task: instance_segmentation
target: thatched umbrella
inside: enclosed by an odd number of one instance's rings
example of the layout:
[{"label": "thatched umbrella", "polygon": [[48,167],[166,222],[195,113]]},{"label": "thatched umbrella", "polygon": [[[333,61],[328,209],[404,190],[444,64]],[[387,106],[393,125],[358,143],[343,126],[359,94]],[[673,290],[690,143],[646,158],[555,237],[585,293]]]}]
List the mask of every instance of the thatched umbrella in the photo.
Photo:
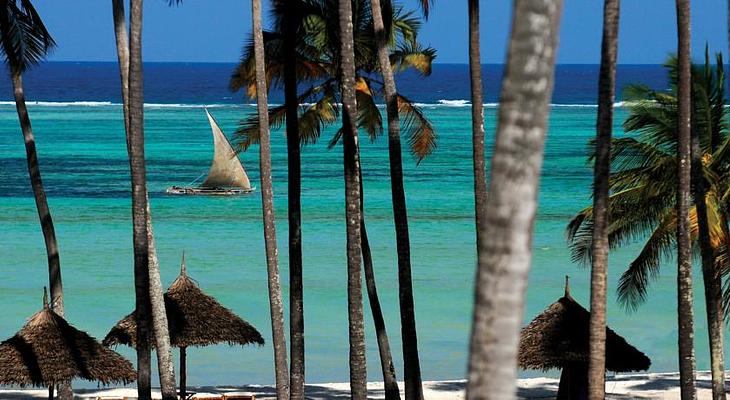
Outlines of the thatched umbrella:
[{"label": "thatched umbrella", "polygon": [[[187,274],[184,254],[183,254],[180,274],[164,295],[165,304],[168,321],[171,345],[180,348],[180,394],[184,399],[186,390],[186,348],[192,346],[206,346],[221,343],[227,343],[231,345],[264,344],[264,340],[260,333],[251,325],[220,304],[217,300],[203,292],[198,286]],[[136,322],[133,311],[114,326],[104,339],[103,344],[107,346],[122,344],[136,347]]]},{"label": "thatched umbrella", "polygon": [[[558,399],[577,399],[587,395],[587,369],[589,357],[589,312],[570,296],[568,278],[566,277],[565,295],[552,304],[528,325],[522,329],[518,358],[519,366],[524,369],[548,370],[553,369],[562,369],[558,395]],[[651,363],[650,359],[643,353],[626,342],[626,340],[607,327],[606,332],[606,369],[615,372],[627,372],[647,370]]]},{"label": "thatched umbrella", "polygon": [[130,362],[115,352],[103,346],[87,333],[77,330],[49,308],[46,293],[44,292],[43,309],[33,315],[23,328],[12,337],[0,343],[0,384],[25,386],[50,387],[49,398],[53,399],[53,387],[59,384],[69,382],[76,378],[100,382],[104,384],[133,382],[136,378],[136,373]]}]

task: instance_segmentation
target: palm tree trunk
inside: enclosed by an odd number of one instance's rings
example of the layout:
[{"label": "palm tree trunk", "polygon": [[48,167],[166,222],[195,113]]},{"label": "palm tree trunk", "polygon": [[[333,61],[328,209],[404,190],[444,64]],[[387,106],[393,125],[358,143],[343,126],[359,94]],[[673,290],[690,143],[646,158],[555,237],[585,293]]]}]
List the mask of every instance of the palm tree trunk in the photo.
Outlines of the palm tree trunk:
[{"label": "palm tree trunk", "polygon": [[383,373],[385,397],[386,400],[400,400],[400,391],[397,380],[388,338],[386,327],[378,294],[377,289],[370,245],[366,228],[364,209],[364,194],[363,187],[362,170],[359,171],[360,191],[361,239],[363,266],[365,275],[366,289],[374,323],[379,352],[382,373]]},{"label": "palm tree trunk", "polygon": [[605,396],[606,319],[608,253],[609,249],[608,238],[608,226],[609,222],[608,207],[611,145],[613,118],[613,104],[615,96],[615,81],[617,56],[619,8],[619,0],[604,0],[603,32],[599,84],[597,128],[594,174],[592,262],[591,275],[591,310],[589,326],[589,343],[588,390],[589,400],[603,400]]},{"label": "palm tree trunk", "polygon": [[678,287],[678,337],[681,399],[686,400],[697,398],[694,384],[695,376],[694,337],[691,247],[689,211],[690,201],[690,184],[691,88],[690,22],[689,0],[676,0],[678,40],[678,116],[677,127],[678,143],[677,156],[678,167],[677,212],[678,219],[677,224],[678,273],[677,277]]},{"label": "palm tree trunk", "polygon": [[702,152],[700,144],[699,132],[694,127],[692,122],[691,139],[691,184],[697,217],[698,237],[702,264],[703,278],[710,350],[713,400],[725,400],[724,355],[723,342],[724,344],[722,293],[720,272],[715,268],[715,253],[711,243],[706,201],[705,197],[706,193],[702,162]]},{"label": "palm tree trunk", "polygon": [[155,339],[158,364],[158,370],[161,392],[163,400],[177,400],[175,375],[174,370],[174,363],[170,341],[169,328],[165,305],[159,265],[152,226],[149,199],[145,192],[147,205],[146,230],[148,240],[149,258],[149,276],[151,312],[153,329]]},{"label": "palm tree trunk", "polygon": [[490,239],[481,242],[479,252],[480,261],[477,273],[470,350],[467,399],[514,399],[516,394],[517,364],[516,360],[519,335],[524,309],[524,299],[531,259],[532,239],[549,106],[553,85],[559,21],[562,8],[562,0],[515,0],[507,63],[503,81],[494,154],[492,158],[492,172],[483,237]]},{"label": "palm tree trunk", "polygon": [[[64,317],[64,309],[63,292],[59,253],[54,226],[43,184],[41,174],[31,122],[26,105],[21,72],[14,72],[11,74],[17,113],[25,144],[27,165],[31,184],[44,239],[46,249],[48,264],[49,282],[51,299],[50,306],[52,310],[60,316]],[[73,397],[70,384],[59,384],[59,399],[64,400],[69,400]]]},{"label": "palm tree trunk", "polygon": [[273,196],[273,191],[268,107],[261,13],[261,0],[252,0],[252,11],[255,61],[256,67],[256,86],[260,141],[259,145],[261,190],[264,228],[264,238],[266,251],[269,297],[274,353],[274,359],[277,399],[282,400],[288,400],[290,395],[283,310],[282,296],[280,283],[278,253]]},{"label": "palm tree trunk", "polygon": [[132,187],[133,242],[134,250],[135,297],[137,329],[138,397],[142,400],[151,400],[150,370],[151,366],[150,341],[151,306],[149,296],[149,246],[147,234],[147,219],[146,170],[144,156],[143,106],[141,46],[142,12],[142,0],[130,0],[129,79],[129,153]]},{"label": "palm tree trunk", "polygon": [[360,194],[359,173],[360,169],[357,128],[355,122],[357,111],[355,92],[355,70],[352,5],[350,0],[339,0],[339,20],[341,44],[340,58],[342,102],[343,112],[343,161],[344,165],[347,249],[349,340],[350,348],[349,353],[351,398],[355,400],[365,400],[367,396],[365,341],[363,314],[360,259],[362,254],[361,250],[360,211]]},{"label": "palm tree trunk", "polygon": [[[146,207],[147,213],[145,225],[148,242],[148,274],[150,289],[150,301],[152,321],[156,341],[161,390],[164,399],[176,399],[175,388],[175,379],[168,327],[159,267],[151,221],[151,216],[148,196],[145,188]],[[126,137],[128,153],[131,161],[131,141],[129,107],[129,79],[130,59],[123,0],[112,0],[115,33],[122,91],[122,99]],[[147,377],[145,381],[150,382],[152,377]]]},{"label": "palm tree trunk", "polygon": [[13,72],[12,81],[17,112],[25,144],[27,165],[31,184],[44,239],[47,256],[51,300],[50,305],[52,310],[60,316],[64,316],[63,290],[58,246],[56,238],[54,225],[48,204],[47,199],[42,181],[40,168],[37,155],[34,136],[25,100],[22,76],[19,72]]},{"label": "palm tree trunk", "polygon": [[485,137],[483,103],[483,87],[481,69],[480,46],[480,21],[479,0],[469,0],[469,59],[472,105],[472,128],[473,162],[476,232],[477,248],[480,248],[481,238],[479,234],[484,232],[483,226],[485,219],[485,210],[487,198],[485,154]]},{"label": "palm tree trunk", "polygon": [[417,339],[411,269],[410,244],[407,209],[403,178],[402,163],[402,154],[400,138],[400,123],[399,119],[396,86],[389,58],[389,52],[387,46],[388,36],[385,30],[380,0],[371,0],[372,15],[378,50],[378,59],[384,83],[384,90],[388,123],[388,138],[391,188],[398,260],[398,272],[401,331],[404,366],[405,398],[409,400],[423,400],[423,395]]},{"label": "palm tree trunk", "polygon": [[290,399],[295,400],[304,400],[305,365],[303,290],[302,248],[301,227],[301,167],[300,142],[298,122],[298,108],[296,66],[297,54],[296,50],[297,32],[297,12],[295,4],[290,4],[285,8],[284,25],[284,41],[286,60],[284,67],[284,88],[286,111],[287,154],[288,160],[288,212],[289,234],[290,314],[291,359],[290,376]]}]

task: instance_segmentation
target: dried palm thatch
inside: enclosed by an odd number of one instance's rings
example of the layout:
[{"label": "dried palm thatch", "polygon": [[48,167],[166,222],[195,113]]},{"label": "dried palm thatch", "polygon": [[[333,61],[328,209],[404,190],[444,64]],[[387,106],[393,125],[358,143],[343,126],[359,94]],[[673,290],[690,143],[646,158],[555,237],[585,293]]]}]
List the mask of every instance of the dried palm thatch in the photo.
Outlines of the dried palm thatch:
[{"label": "dried palm thatch", "polygon": [[[251,325],[220,304],[217,300],[203,292],[198,286],[187,274],[184,253],[183,254],[180,274],[164,295],[165,306],[168,322],[171,345],[180,348],[180,398],[186,398],[186,348],[193,346],[206,346],[219,343],[227,343],[231,345],[264,344],[264,340],[260,333]],[[135,312],[132,312],[114,326],[104,339],[103,344],[107,346],[122,344],[136,347],[136,325]]]},{"label": "dried palm thatch", "polygon": [[[565,295],[552,304],[542,313],[535,318],[529,325],[522,329],[518,357],[519,366],[524,369],[534,369],[538,370],[561,369],[578,364],[583,364],[587,365],[589,353],[589,321],[590,313],[571,297],[566,277],[566,286]],[[626,372],[647,370],[651,363],[650,359],[643,353],[631,345],[627,341],[608,327],[606,333],[606,369],[615,372]]]},{"label": "dried palm thatch", "polygon": [[136,373],[130,362],[115,352],[103,346],[87,333],[77,330],[49,308],[45,296],[42,310],[33,315],[25,326],[12,337],[0,343],[0,384],[26,386],[40,386],[49,387],[78,378],[99,382],[103,384],[122,383],[126,384],[136,380]]},{"label": "dried palm thatch", "polygon": [[[169,327],[171,345],[181,348],[196,346],[206,346],[219,343],[227,343],[231,345],[264,344],[264,339],[256,328],[236,315],[212,297],[204,293],[198,286],[187,274],[183,257],[181,272],[164,295],[165,304]],[[103,344],[107,346],[112,346],[120,344],[136,347],[136,322],[133,311],[114,326],[104,339]]]}]

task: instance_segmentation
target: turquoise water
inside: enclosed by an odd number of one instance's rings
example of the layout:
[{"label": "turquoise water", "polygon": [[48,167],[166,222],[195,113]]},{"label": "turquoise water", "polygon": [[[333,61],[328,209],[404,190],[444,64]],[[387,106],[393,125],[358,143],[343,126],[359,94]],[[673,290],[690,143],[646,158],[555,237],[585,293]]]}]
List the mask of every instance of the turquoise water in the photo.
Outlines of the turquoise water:
[{"label": "turquoise water", "polygon": [[[273,383],[272,353],[259,191],[249,196],[231,198],[171,197],[164,194],[166,186],[188,183],[207,170],[212,153],[209,128],[201,107],[146,107],[147,158],[153,218],[164,286],[172,282],[178,272],[181,253],[185,250],[189,272],[203,289],[257,327],[268,341],[264,348],[215,346],[188,351],[189,385]],[[67,315],[71,323],[99,338],[134,307],[128,168],[120,107],[112,105],[88,106],[30,106],[38,143],[39,156],[60,245]],[[464,378],[471,308],[475,260],[469,107],[425,106],[439,134],[437,151],[418,166],[407,156],[405,169],[412,242],[414,288],[422,369],[425,380]],[[311,382],[348,381],[347,324],[344,205],[340,149],[328,150],[325,144],[335,130],[327,129],[321,143],[304,148],[302,186],[307,380]],[[586,161],[586,143],[593,134],[595,107],[554,107],[550,119],[525,318],[525,323],[563,294],[563,275],[570,274],[573,297],[587,305],[589,271],[571,263],[563,231],[571,215],[589,204],[592,172]],[[13,105],[0,106],[0,231],[0,338],[12,335],[41,306],[41,289],[47,282],[45,251],[25,168],[23,143]],[[367,218],[380,294],[399,378],[402,372],[398,314],[396,260],[390,198],[386,139],[362,143],[362,154]],[[652,371],[676,371],[676,309],[674,263],[664,262],[660,279],[652,285],[647,303],[633,314],[625,314],[610,296],[608,324],[652,359]],[[278,231],[284,291],[287,287],[286,242],[286,152],[283,134],[275,132],[272,145]],[[709,368],[700,277],[696,277],[697,368]],[[239,119],[255,110],[251,107],[221,106],[210,109],[226,133],[232,133]],[[371,318],[366,307],[369,380],[381,380]],[[636,251],[636,246],[611,254],[609,285],[614,290],[619,275]],[[258,151],[255,147],[241,156],[252,181],[258,186]],[[487,108],[487,143],[491,150],[494,128],[494,108]],[[626,113],[617,110],[617,128]],[[117,349],[132,359],[131,350],[121,347]]]}]

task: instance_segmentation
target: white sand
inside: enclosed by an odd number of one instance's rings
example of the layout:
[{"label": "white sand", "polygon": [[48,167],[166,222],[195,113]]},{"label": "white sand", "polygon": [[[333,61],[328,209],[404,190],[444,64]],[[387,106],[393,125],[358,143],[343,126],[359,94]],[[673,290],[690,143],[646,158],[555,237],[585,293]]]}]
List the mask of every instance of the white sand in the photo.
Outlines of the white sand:
[{"label": "white sand", "polygon": [[[607,399],[621,400],[628,399],[679,399],[678,373],[655,373],[651,374],[619,375],[607,378]],[[519,390],[518,395],[520,399],[550,399],[556,397],[558,380],[551,378],[531,378],[518,380]],[[435,381],[424,382],[424,396],[426,400],[464,399],[465,380]],[[254,394],[257,399],[275,399],[273,386],[257,385],[243,386],[192,387],[188,390],[203,395],[228,394]],[[314,400],[349,399],[349,383],[344,383],[307,384],[307,398]],[[137,391],[133,388],[85,389],[75,391],[76,399],[95,399],[99,397],[120,397],[135,398]],[[18,400],[47,398],[47,390],[7,390],[0,390],[0,400]],[[698,400],[711,399],[710,376],[707,372],[698,373]],[[384,399],[382,382],[368,383],[370,399]],[[160,398],[158,391],[153,397]]]}]

